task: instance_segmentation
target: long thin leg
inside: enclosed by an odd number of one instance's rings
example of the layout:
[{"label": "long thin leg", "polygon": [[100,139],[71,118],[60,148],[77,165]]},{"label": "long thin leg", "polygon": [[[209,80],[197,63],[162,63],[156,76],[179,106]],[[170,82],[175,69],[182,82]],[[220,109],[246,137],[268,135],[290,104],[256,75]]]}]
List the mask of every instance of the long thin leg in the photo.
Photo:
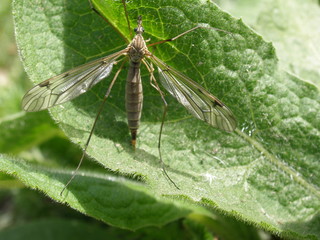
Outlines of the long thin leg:
[{"label": "long thin leg", "polygon": [[77,167],[73,173],[69,180],[64,187],[60,193],[60,195],[62,195],[64,191],[76,176],[79,169],[82,163],[87,150],[87,148],[88,146],[94,131],[98,119],[103,109],[105,103],[117,78],[119,74],[122,69],[124,64],[127,61],[123,61],[119,69],[116,73],[107,91],[99,108],[99,110],[96,116],[92,127],[88,138],[85,145],[82,155]]},{"label": "long thin leg", "polygon": [[175,37],[169,39],[163,40],[153,43],[152,43],[146,46],[148,47],[156,45],[167,42],[173,41],[193,31],[200,28],[207,29],[212,29],[216,31],[219,31],[224,32],[229,34],[233,34],[229,32],[224,30],[212,27],[197,26],[195,27],[190,29],[180,34]]},{"label": "long thin leg", "polygon": [[132,34],[131,30],[130,23],[128,16],[127,7],[126,9],[126,4],[125,0],[122,0],[123,5],[125,13],[126,19],[128,25],[128,29],[130,34],[131,39],[132,38]]},{"label": "long thin leg", "polygon": [[[107,18],[106,18],[96,9],[92,3],[92,1],[90,0],[88,0],[90,5],[90,8],[96,13],[106,22],[116,31],[118,32],[120,36],[124,39],[126,43],[129,43],[129,41],[116,27],[109,22]],[[124,6],[126,14],[127,21],[129,25],[128,24],[130,35],[131,36],[130,24],[129,23],[127,14],[125,4]]]},{"label": "long thin leg", "polygon": [[165,175],[176,188],[180,190],[180,189],[175,183],[169,176],[165,168],[165,165],[162,159],[161,148],[161,141],[163,128],[166,115],[167,111],[168,105],[164,97],[164,95],[159,86],[153,74],[154,70],[152,64],[150,64],[144,60],[142,60],[144,64],[147,68],[150,74],[150,82],[153,87],[158,91],[161,97],[164,104],[164,109],[159,133],[158,144],[158,148],[159,158],[161,163],[162,169]]}]

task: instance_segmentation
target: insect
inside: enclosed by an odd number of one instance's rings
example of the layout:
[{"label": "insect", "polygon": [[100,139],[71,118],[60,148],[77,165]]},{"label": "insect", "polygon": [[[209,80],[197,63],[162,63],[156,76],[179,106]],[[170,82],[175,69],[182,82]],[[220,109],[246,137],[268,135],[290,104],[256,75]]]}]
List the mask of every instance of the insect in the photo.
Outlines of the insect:
[{"label": "insect", "polygon": [[[46,80],[35,86],[26,93],[22,100],[22,106],[25,111],[31,112],[40,111],[71,100],[84,93],[103,79],[108,77],[112,72],[113,66],[122,61],[121,65],[115,74],[104,97],[96,117],[84,148],[82,156],[76,170],[63,190],[67,187],[74,177],[81,164],[84,157],[99,116],[117,78],[125,63],[129,61],[129,67],[126,82],[126,109],[129,129],[131,134],[131,144],[135,149],[143,102],[143,92],[140,72],[140,68],[142,64],[146,67],[150,74],[150,83],[159,93],[164,104],[164,108],[158,142],[159,156],[163,171],[170,181],[178,188],[168,175],[164,167],[160,149],[161,139],[161,135],[168,105],[155,77],[153,65],[156,65],[159,75],[159,79],[163,87],[175,98],[195,117],[215,127],[227,132],[231,132],[235,129],[237,124],[234,116],[230,109],[218,99],[197,83],[165,63],[149,51],[148,47],[165,42],[173,41],[194,30],[201,27],[197,26],[173,38],[154,43],[147,45],[143,37],[144,29],[142,25],[142,17],[138,16],[137,26],[134,30],[135,36],[125,49],[77,67],[66,72]],[[223,31],[223,30],[212,28],[215,30]]]}]

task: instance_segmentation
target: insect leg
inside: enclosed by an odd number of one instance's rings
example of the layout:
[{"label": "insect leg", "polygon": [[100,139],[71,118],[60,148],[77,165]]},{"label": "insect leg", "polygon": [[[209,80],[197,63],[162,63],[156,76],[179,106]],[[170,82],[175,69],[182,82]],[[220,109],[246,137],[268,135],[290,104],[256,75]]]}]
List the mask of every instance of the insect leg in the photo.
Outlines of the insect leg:
[{"label": "insect leg", "polygon": [[152,43],[146,46],[148,47],[156,45],[167,42],[173,41],[193,31],[200,28],[205,29],[211,29],[217,31],[221,31],[229,34],[233,34],[229,32],[224,30],[212,27],[197,26],[195,27],[194,27],[174,37],[169,39],[163,40],[153,43]]},{"label": "insect leg", "polygon": [[123,61],[119,69],[116,73],[112,81],[111,82],[107,91],[99,108],[99,110],[96,116],[92,127],[88,138],[84,147],[84,149],[80,160],[77,167],[76,168],[69,180],[64,187],[60,193],[60,195],[62,195],[64,191],[76,176],[79,169],[82,163],[88,147],[90,141],[92,136],[98,119],[103,109],[105,103],[117,78],[119,74],[122,69],[124,64],[127,61]]},{"label": "insect leg", "polygon": [[152,64],[151,64],[144,60],[142,60],[150,74],[150,82],[153,87],[158,91],[161,97],[164,104],[164,109],[159,133],[158,144],[158,148],[159,158],[161,163],[162,169],[165,175],[169,180],[176,188],[180,190],[180,189],[175,183],[169,176],[165,168],[165,165],[162,159],[161,148],[161,140],[164,123],[165,118],[166,116],[168,105],[164,97],[164,95],[159,86],[153,74],[154,70]]},{"label": "insect leg", "polygon": [[125,13],[126,19],[127,22],[130,35],[130,38],[132,38],[132,34],[131,30],[130,23],[128,16],[127,7],[126,9],[126,4],[125,0],[122,0],[123,5]]}]

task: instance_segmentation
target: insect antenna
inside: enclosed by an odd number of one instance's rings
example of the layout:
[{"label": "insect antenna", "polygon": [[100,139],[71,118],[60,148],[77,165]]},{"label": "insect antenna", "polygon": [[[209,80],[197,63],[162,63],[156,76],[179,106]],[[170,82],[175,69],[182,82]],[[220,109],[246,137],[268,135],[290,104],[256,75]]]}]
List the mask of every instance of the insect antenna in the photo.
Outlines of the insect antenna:
[{"label": "insect antenna", "polygon": [[83,161],[85,155],[96,125],[98,119],[103,109],[105,103],[110,94],[112,88],[118,76],[121,71],[126,60],[124,60],[116,73],[109,86],[107,91],[99,108],[99,110],[96,116],[92,127],[88,138],[85,145],[81,158],[75,170],[69,180],[65,185],[61,192],[60,191],[60,196],[62,196],[62,195],[65,190],[75,177],[76,176],[81,165]]}]

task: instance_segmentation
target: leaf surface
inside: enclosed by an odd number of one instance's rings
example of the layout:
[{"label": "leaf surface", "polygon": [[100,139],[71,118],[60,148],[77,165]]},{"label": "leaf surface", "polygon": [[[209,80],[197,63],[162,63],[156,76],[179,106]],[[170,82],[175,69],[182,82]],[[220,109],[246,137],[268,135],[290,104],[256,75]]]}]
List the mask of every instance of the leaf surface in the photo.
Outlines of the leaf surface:
[{"label": "leaf surface", "polygon": [[[279,70],[277,56],[272,44],[265,41],[242,22],[224,12],[210,2],[184,1],[183,5],[177,1],[166,0],[156,4],[152,1],[133,1],[127,4],[131,26],[135,27],[136,17],[142,14],[146,40],[150,38],[152,42],[173,37],[199,24],[222,29],[232,33],[228,34],[207,29],[201,29],[172,42],[156,46],[150,50],[161,59],[199,83],[224,102],[234,113],[238,121],[238,129],[233,133],[221,132],[192,117],[171,97],[167,96],[169,107],[162,138],[162,153],[170,176],[182,190],[175,189],[162,174],[157,151],[157,142],[163,108],[160,96],[149,84],[149,76],[145,68],[142,73],[144,85],[144,107],[137,149],[134,153],[129,144],[130,137],[127,129],[124,99],[126,68],[120,75],[95,130],[88,151],[90,156],[107,168],[123,173],[140,175],[146,182],[152,193],[178,199],[185,198],[212,208],[218,208],[224,212],[274,232],[293,237],[310,236],[319,236],[319,208],[320,202],[319,181],[320,111],[320,97],[318,88],[292,75]],[[42,1],[38,4],[16,1],[14,5],[17,39],[24,65],[29,76],[36,83],[98,57],[108,55],[125,47],[130,36],[120,1],[94,1],[95,7],[108,19],[109,25],[91,11],[88,2],[57,1]],[[99,105],[111,79],[110,77],[79,98],[50,110],[53,117],[71,140],[83,146],[88,136]],[[89,195],[76,196],[75,188],[81,185],[81,180],[73,182],[68,191],[80,202]],[[47,188],[40,182],[36,186],[48,192]],[[50,174],[47,181],[54,180]]]}]

